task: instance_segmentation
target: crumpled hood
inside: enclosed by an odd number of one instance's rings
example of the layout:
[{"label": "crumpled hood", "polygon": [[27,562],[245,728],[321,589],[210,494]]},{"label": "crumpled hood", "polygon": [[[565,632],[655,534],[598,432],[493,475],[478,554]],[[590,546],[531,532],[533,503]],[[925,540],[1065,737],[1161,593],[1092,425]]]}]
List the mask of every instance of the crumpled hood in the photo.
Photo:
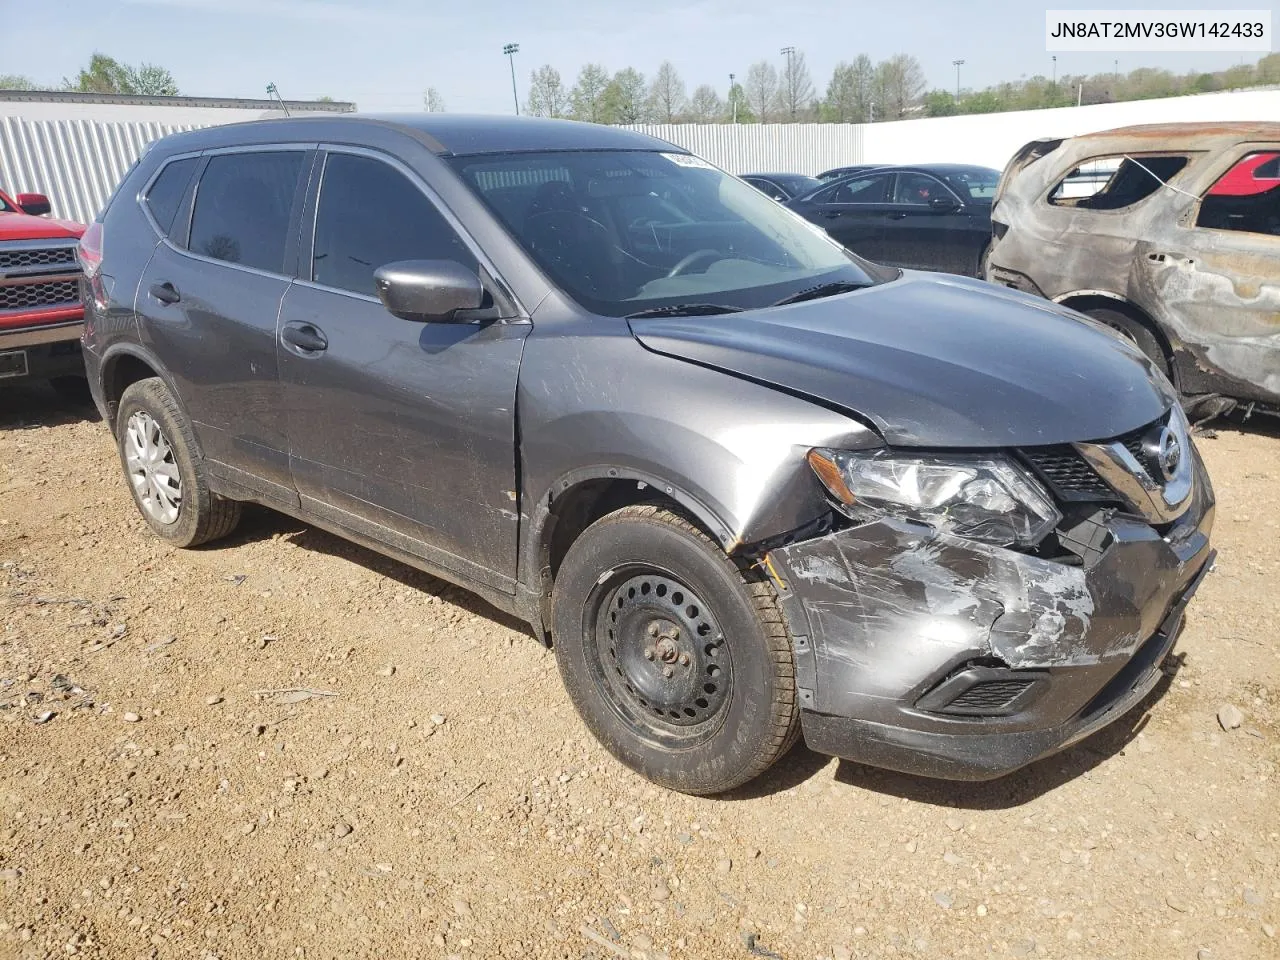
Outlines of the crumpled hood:
[{"label": "crumpled hood", "polygon": [[1040,299],[976,280],[908,271],[900,279],[845,295],[771,309],[708,317],[631,320],[632,333],[647,349],[779,387],[846,410],[876,427],[890,445],[964,448],[1042,445],[1113,438],[1159,418],[1175,402],[1172,389],[1139,351],[1069,310]]}]

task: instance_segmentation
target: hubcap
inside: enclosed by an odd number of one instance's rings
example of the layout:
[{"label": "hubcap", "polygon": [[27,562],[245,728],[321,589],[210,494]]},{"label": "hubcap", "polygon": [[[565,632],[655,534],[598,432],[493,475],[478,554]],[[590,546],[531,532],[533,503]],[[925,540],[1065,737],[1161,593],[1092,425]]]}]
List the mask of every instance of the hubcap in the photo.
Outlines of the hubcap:
[{"label": "hubcap", "polygon": [[718,720],[729,698],[732,675],[731,663],[721,630],[707,604],[685,584],[663,573],[623,574],[597,588],[601,600],[596,629],[596,652],[600,676],[621,716],[644,733],[661,732],[682,736],[697,733],[694,729]]},{"label": "hubcap", "polygon": [[182,501],[181,480],[172,449],[156,420],[143,410],[132,414],[127,422],[125,442],[125,456],[128,474],[141,508],[148,517],[162,524],[171,524],[177,521]]}]

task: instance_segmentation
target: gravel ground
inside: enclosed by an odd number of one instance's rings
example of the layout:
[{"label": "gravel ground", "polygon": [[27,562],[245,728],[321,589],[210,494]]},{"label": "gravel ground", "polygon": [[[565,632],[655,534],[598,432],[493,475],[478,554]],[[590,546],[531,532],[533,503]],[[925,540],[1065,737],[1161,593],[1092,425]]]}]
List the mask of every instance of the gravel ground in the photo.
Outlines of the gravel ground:
[{"label": "gravel ground", "polygon": [[815,958],[881,957],[1280,958],[1280,591],[1280,430],[1262,423],[1201,440],[1219,491],[1217,570],[1206,581],[1160,687],[1142,707],[1074,749],[992,784],[950,784],[898,776],[796,750],[761,781],[725,799],[695,799],[660,791],[620,767],[587,734],[561,689],[553,657],[514,622],[464,592],[294,521],[256,508],[233,539],[203,549],[176,553],[148,536],[128,497],[106,427],[35,387],[0,391],[0,910],[0,957],[296,957]]}]

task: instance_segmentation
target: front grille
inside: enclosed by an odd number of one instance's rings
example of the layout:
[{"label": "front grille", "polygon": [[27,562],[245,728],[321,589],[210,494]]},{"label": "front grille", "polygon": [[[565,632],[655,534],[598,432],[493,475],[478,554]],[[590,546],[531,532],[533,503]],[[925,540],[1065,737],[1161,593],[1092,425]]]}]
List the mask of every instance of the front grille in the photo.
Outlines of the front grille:
[{"label": "front grille", "polygon": [[1084,458],[1070,444],[1023,449],[1022,454],[1058,492],[1073,495],[1077,498],[1084,497],[1104,499],[1114,499],[1117,495],[1097,474]]},{"label": "front grille", "polygon": [[77,265],[75,246],[64,246],[36,249],[4,250],[0,248],[0,272],[11,269],[36,266],[53,265]]},{"label": "front grille", "polygon": [[51,306],[68,306],[79,302],[78,280],[60,280],[5,286],[0,284],[0,310],[20,310]]},{"label": "front grille", "polygon": [[1024,691],[1035,681],[1030,679],[1009,679],[992,681],[975,684],[955,698],[943,709],[950,711],[959,711],[979,713],[994,713],[1004,710]]}]

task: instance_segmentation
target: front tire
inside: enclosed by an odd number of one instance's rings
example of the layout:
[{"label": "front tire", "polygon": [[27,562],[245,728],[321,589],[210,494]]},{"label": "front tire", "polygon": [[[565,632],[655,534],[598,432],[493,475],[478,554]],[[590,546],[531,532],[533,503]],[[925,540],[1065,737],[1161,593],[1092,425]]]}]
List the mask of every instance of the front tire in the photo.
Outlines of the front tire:
[{"label": "front tire", "polygon": [[177,547],[191,547],[223,537],[235,530],[241,515],[241,503],[218,496],[211,491],[202,464],[195,455],[196,446],[191,428],[163,381],[154,377],[134,382],[123,392],[118,409],[116,434],[120,459],[136,506],[153,533]]},{"label": "front tire", "polygon": [[771,584],[747,580],[729,558],[695,525],[658,505],[628,506],[595,522],[574,543],[558,571],[553,594],[554,649],[566,688],[588,728],[618,760],[658,784],[687,794],[710,794],[732,789],[762,774],[793,745],[799,731],[793,654]]}]

